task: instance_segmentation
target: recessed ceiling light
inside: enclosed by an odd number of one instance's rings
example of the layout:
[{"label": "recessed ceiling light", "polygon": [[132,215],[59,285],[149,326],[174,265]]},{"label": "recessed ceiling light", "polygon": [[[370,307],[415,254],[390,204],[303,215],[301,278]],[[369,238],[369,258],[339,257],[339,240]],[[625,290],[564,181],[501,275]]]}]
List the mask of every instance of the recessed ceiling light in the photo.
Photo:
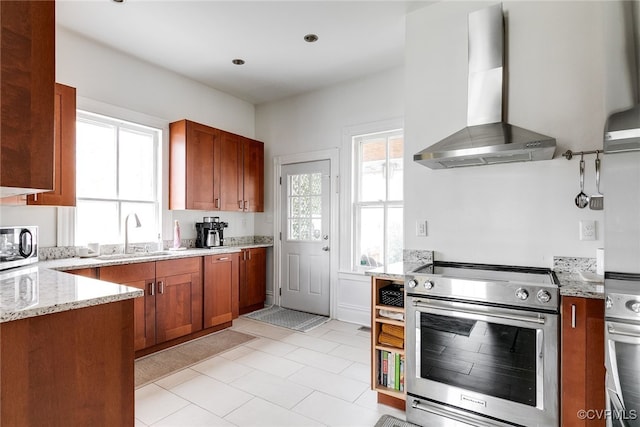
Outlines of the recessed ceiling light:
[{"label": "recessed ceiling light", "polygon": [[232,63],[236,65],[241,65],[245,64],[245,61],[242,59],[234,59],[233,58]]},{"label": "recessed ceiling light", "polygon": [[113,0],[114,2],[118,3],[122,3],[125,1],[123,0]]},{"label": "recessed ceiling light", "polygon": [[304,36],[304,40],[307,42],[312,43],[317,41],[318,40],[318,36],[315,34],[308,34]]}]

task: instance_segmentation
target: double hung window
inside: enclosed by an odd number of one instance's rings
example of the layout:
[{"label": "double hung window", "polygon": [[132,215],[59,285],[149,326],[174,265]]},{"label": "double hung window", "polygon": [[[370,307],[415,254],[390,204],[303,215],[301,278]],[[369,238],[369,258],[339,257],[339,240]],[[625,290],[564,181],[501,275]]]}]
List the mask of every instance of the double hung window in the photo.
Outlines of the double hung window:
[{"label": "double hung window", "polygon": [[110,243],[119,243],[123,241],[126,215],[134,213],[140,218],[141,227],[135,228],[136,223],[132,215],[130,221],[130,242],[155,242],[160,228],[159,178],[159,150],[161,138],[161,130],[89,113],[78,111],[77,116],[76,164],[77,170],[76,185],[77,199],[75,245],[91,242]]},{"label": "double hung window", "polygon": [[357,136],[353,137],[354,160],[353,201],[353,264],[355,269],[375,267],[402,261],[403,237],[403,130],[399,129],[389,131]]}]

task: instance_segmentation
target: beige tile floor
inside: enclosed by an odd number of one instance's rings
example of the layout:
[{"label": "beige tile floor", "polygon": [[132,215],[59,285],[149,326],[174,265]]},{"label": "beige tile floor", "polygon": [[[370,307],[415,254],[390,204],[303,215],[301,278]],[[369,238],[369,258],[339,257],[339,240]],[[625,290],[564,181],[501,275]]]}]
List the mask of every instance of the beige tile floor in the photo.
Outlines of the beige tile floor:
[{"label": "beige tile floor", "polygon": [[332,320],[305,334],[240,317],[233,322],[233,329],[251,334],[259,338],[136,390],[136,426],[169,426],[184,427],[207,426],[349,426],[373,426],[382,414],[389,414],[405,420],[404,412],[377,403],[375,393],[370,390],[369,332],[360,331],[358,325]]}]

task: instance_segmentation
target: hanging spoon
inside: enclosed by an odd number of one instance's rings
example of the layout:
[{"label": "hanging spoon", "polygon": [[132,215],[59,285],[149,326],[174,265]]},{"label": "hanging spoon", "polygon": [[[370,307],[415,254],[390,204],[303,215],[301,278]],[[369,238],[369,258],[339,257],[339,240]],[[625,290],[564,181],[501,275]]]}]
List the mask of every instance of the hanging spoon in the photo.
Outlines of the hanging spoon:
[{"label": "hanging spoon", "polygon": [[580,192],[575,198],[575,203],[578,208],[585,208],[589,203],[589,198],[584,192],[584,176],[585,164],[583,159],[583,155],[581,155],[580,164],[579,163],[580,171]]}]

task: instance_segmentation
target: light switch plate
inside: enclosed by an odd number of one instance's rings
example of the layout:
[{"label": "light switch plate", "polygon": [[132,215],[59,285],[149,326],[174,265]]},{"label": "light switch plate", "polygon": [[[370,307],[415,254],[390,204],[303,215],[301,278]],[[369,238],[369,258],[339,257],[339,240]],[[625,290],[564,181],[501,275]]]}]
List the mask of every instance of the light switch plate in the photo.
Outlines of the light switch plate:
[{"label": "light switch plate", "polygon": [[427,236],[427,222],[426,220],[420,221],[422,220],[418,220],[417,222],[416,220],[416,236],[423,237]]}]

